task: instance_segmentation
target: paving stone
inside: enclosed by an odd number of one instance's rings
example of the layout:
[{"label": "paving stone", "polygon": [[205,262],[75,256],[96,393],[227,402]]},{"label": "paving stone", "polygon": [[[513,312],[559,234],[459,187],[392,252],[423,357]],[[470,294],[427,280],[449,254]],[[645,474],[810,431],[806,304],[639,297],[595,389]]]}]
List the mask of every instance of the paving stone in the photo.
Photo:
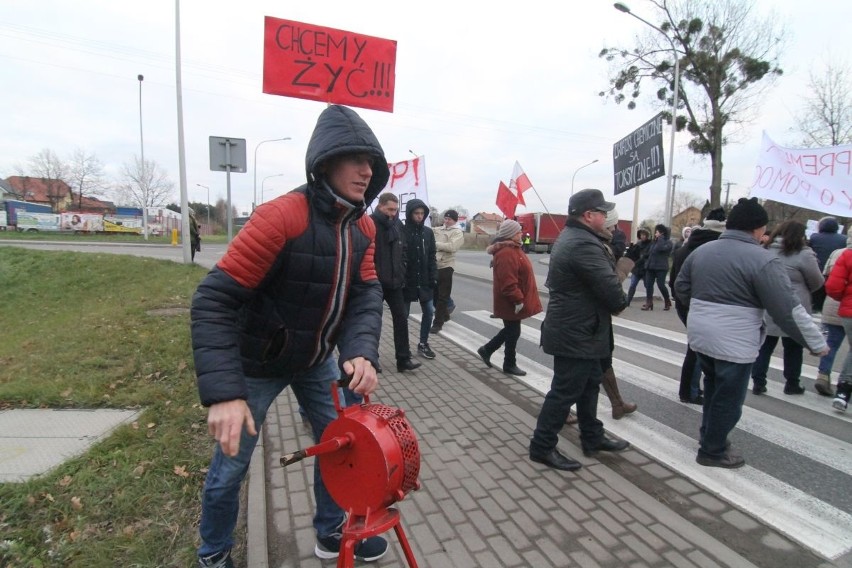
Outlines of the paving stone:
[{"label": "paving stone", "polygon": [[721,517],[727,522],[743,532],[754,530],[762,526],[752,518],[747,516],[740,511],[735,509],[733,509],[722,514]]},{"label": "paving stone", "polygon": [[666,485],[678,492],[684,495],[689,495],[699,491],[698,487],[692,483],[680,477],[674,477],[665,480]]},{"label": "paving stone", "polygon": [[691,500],[700,506],[712,512],[720,513],[728,508],[729,506],[717,498],[706,493],[701,492],[690,496]]}]

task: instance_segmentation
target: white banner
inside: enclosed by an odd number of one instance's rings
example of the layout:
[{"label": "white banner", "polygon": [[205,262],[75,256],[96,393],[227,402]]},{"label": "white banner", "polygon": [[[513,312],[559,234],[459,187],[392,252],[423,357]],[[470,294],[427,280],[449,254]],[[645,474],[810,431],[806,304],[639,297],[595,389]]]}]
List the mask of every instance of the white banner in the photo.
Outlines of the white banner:
[{"label": "white banner", "polygon": [[794,149],[777,146],[764,131],[761,151],[750,189],[750,195],[843,217],[852,217],[852,145],[842,145],[820,148]]},{"label": "white banner", "polygon": [[[416,198],[431,206],[428,196],[424,156],[418,156],[411,160],[388,164],[390,171],[390,176],[387,184],[381,193],[388,192],[395,194],[399,198],[400,208],[400,220],[405,220],[406,203],[410,200]],[[375,207],[377,201],[370,205]],[[429,225],[428,215],[426,221]]]}]

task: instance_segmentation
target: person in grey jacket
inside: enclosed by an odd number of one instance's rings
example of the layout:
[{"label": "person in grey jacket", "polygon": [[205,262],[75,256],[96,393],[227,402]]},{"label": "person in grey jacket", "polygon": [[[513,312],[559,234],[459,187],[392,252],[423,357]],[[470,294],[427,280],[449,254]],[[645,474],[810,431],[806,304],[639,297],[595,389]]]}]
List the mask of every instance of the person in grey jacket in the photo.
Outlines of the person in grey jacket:
[{"label": "person in grey jacket", "polygon": [[[800,304],[810,313],[811,309],[811,294],[823,286],[824,282],[815,253],[806,245],[805,232],[805,225],[795,220],[788,220],[779,225],[771,234],[770,244],[766,247],[771,253],[779,258],[785,267]],[[783,370],[785,380],[784,395],[799,395],[804,393],[804,388],[799,384],[803,359],[803,347],[785,334],[767,313],[765,317],[766,336],[752,369],[753,393],[760,395],[767,391],[767,375],[771,356],[780,338],[783,346],[784,365]]]},{"label": "person in grey jacket", "polygon": [[568,219],[552,250],[546,285],[549,291],[549,303],[541,331],[541,342],[544,352],[554,356],[554,374],[550,390],[545,397],[530,444],[529,453],[531,460],[559,470],[572,471],[580,468],[582,464],[565,456],[557,450],[558,435],[568,416],[571,406],[576,404],[580,436],[584,454],[590,456],[602,451],[620,451],[630,446],[628,442],[609,439],[604,434],[603,424],[597,417],[597,403],[605,360],[611,356],[613,345],[612,315],[619,313],[626,307],[626,298],[615,268],[615,261],[599,234],[603,232],[608,212],[616,205],[604,200],[602,192],[596,189],[585,189],[570,196]]},{"label": "person in grey jacket", "polygon": [[689,307],[687,324],[688,342],[698,356],[705,378],[703,414],[696,460],[700,465],[711,467],[736,468],[744,466],[746,461],[730,445],[728,437],[740,418],[748,387],[751,368],[765,335],[763,318],[765,310],[785,333],[817,355],[827,353],[828,349],[820,331],[794,293],[786,269],[779,258],[758,245],[768,222],[768,214],[755,198],[741,198],[728,214],[725,231],[716,241],[705,244],[688,256],[675,282],[676,295]]}]

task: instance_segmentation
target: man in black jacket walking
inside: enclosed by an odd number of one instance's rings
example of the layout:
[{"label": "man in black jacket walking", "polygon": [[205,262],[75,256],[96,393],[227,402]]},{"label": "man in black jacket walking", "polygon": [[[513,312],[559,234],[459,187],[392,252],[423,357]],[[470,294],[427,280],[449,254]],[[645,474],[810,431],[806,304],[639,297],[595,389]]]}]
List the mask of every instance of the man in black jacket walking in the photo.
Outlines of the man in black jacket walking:
[{"label": "man in black jacket walking", "polygon": [[422,317],[419,335],[418,354],[427,359],[434,359],[436,356],[427,342],[435,311],[434,297],[437,286],[437,277],[436,243],[433,231],[425,226],[425,221],[429,214],[429,207],[421,199],[411,199],[406,204],[405,237],[406,245],[406,276],[404,290],[404,298],[407,303],[407,310],[410,310],[410,302],[419,301],[422,313]]},{"label": "man in black jacket walking", "polygon": [[408,310],[403,295],[403,288],[405,281],[405,251],[404,226],[398,217],[399,201],[395,194],[387,192],[380,195],[376,210],[370,215],[376,226],[376,252],[375,257],[376,269],[383,293],[383,297],[389,308],[392,316],[394,342],[397,370],[401,372],[415,369],[421,366],[420,362],[412,361],[408,331]]},{"label": "man in black jacket walking", "polygon": [[541,342],[544,352],[554,356],[554,377],[539,414],[530,446],[530,459],[556,469],[571,471],[581,468],[581,464],[564,456],[557,449],[558,435],[567,418],[571,406],[576,404],[583,453],[589,457],[601,451],[622,451],[630,444],[605,437],[602,422],[596,417],[599,389],[604,369],[601,362],[610,356],[613,348],[612,315],[621,312],[626,306],[626,299],[615,269],[614,259],[608,252],[599,234],[604,230],[607,212],[614,208],[616,204],[605,201],[598,189],[586,189],[572,195],[569,201],[569,217],[553,248],[546,284],[550,298],[541,333]]}]

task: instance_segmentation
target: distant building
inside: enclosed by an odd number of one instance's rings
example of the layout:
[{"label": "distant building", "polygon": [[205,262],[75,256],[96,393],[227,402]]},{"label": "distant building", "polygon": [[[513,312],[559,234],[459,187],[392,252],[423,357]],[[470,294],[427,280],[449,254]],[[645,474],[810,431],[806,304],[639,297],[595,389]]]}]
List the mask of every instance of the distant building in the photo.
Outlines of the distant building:
[{"label": "distant building", "polygon": [[47,205],[51,207],[54,212],[58,212],[66,210],[71,202],[72,190],[65,181],[25,176],[11,176],[5,180],[11,190],[19,200]]},{"label": "distant building", "polygon": [[687,226],[692,227],[701,224],[702,220],[701,210],[695,206],[690,206],[672,217],[671,237],[675,240],[681,239],[682,231]]},{"label": "distant building", "polygon": [[485,235],[492,237],[496,234],[497,228],[504,218],[501,214],[479,212],[472,217],[469,222],[470,228],[470,233],[474,235]]}]

